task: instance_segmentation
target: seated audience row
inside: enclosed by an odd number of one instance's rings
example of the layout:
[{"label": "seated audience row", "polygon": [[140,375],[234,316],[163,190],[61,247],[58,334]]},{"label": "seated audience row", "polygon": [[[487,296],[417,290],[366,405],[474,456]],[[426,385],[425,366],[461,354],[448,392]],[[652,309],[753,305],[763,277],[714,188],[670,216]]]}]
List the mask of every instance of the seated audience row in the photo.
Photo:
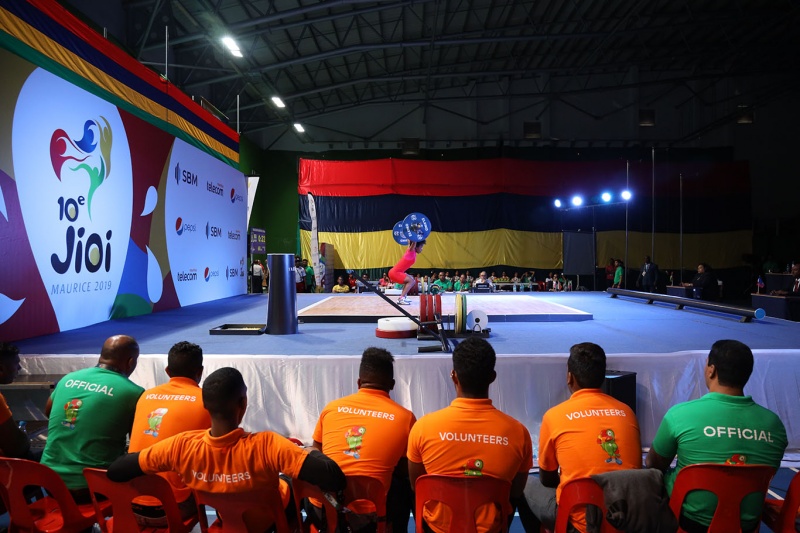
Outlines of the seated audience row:
[{"label": "seated audience row", "polygon": [[[453,351],[450,378],[456,397],[449,406],[419,418],[389,397],[394,385],[393,356],[382,348],[369,348],[362,354],[356,393],[332,401],[322,410],[313,435],[313,447],[307,450],[272,432],[247,433],[240,426],[247,407],[247,388],[238,370],[224,367],[206,377],[201,390],[202,350],[195,344],[181,341],[169,351],[166,370],[170,382],[145,392],[128,379],[136,366],[140,348],[133,338],[121,335],[106,340],[97,366],[68,374],[58,384],[47,407],[60,407],[50,412],[49,437],[41,460],[60,475],[78,501],[88,497],[83,467],[107,468],[111,480],[123,481],[147,473],[163,473],[172,486],[185,517],[196,511],[191,490],[229,493],[290,491],[289,483],[279,481],[279,474],[309,482],[334,493],[343,489],[348,475],[366,475],[380,480],[387,494],[387,520],[397,532],[406,530],[416,480],[427,473],[463,477],[491,476],[509,482],[512,507],[517,507],[526,532],[554,527],[562,488],[569,481],[599,474],[643,468],[639,426],[632,408],[600,391],[606,372],[606,355],[600,346],[587,342],[572,345],[567,362],[566,383],[571,398],[545,412],[539,433],[538,477],[529,476],[534,454],[530,434],[523,424],[493,407],[488,390],[496,378],[494,349],[486,340],[474,337],[461,341]],[[645,462],[670,493],[678,470],[697,463],[780,465],[787,443],[786,430],[777,415],[755,403],[743,390],[753,370],[753,351],[737,340],[721,340],[713,344],[704,369],[708,395],[673,407],[665,414]],[[717,502],[707,492],[689,494],[678,522],[685,531],[706,531]],[[435,502],[427,502],[423,514],[425,531],[448,532],[451,510]],[[163,512],[156,501],[141,500],[135,507],[141,525],[157,526],[163,522]],[[741,518],[743,531],[757,530],[763,497],[744,499]],[[19,366],[19,355],[6,345],[0,345],[0,380],[12,380]],[[498,532],[501,519],[495,506],[485,506],[474,516],[481,531]],[[672,529],[647,508],[627,509],[649,523],[648,530]],[[24,451],[17,434],[2,431],[2,450]],[[324,513],[319,502],[309,501],[308,519],[321,527]],[[584,512],[572,512],[570,528],[582,532],[588,530]],[[255,509],[252,532],[265,529],[264,510]],[[130,453],[123,455],[127,430],[131,430]],[[669,467],[677,455],[676,468]]]}]

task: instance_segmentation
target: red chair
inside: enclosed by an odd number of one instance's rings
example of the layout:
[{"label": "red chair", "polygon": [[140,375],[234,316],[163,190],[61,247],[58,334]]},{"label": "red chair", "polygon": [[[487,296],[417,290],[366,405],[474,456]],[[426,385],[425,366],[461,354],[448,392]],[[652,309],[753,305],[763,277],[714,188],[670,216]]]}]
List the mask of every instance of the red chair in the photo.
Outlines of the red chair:
[{"label": "red chair", "polygon": [[800,472],[793,477],[789,486],[784,500],[766,498],[764,511],[762,517],[763,522],[775,533],[796,533],[796,521],[800,512]]},{"label": "red chair", "polygon": [[[325,511],[325,515],[327,531],[335,533],[338,523],[337,511],[334,507],[325,497],[321,489],[314,485],[298,479],[292,479],[292,488],[297,514],[297,523],[302,524],[302,518],[300,514],[302,507],[302,501],[307,498],[312,498],[323,503],[323,507]],[[318,530],[308,521],[308,527],[303,529],[313,533]]]},{"label": "red chair", "polygon": [[[198,505],[198,515],[201,532],[206,533],[252,533],[264,531],[270,520],[275,524],[278,533],[291,533],[288,524],[280,495],[277,488],[273,491],[258,491],[238,493],[214,493],[199,491],[194,491],[196,501]],[[205,505],[215,509],[220,518],[213,523],[208,524]],[[258,517],[252,512],[258,510]]]},{"label": "red chair", "polygon": [[[62,533],[80,532],[93,526],[96,521],[96,512],[93,503],[77,505],[62,479],[52,470],[46,466],[36,462],[20,459],[0,458],[0,491],[9,513],[11,531]],[[29,486],[42,487],[48,495],[29,504],[26,499],[24,491]],[[108,517],[111,513],[111,501],[107,501],[99,503],[100,513]]]},{"label": "red chair", "polygon": [[605,519],[607,511],[604,501],[603,489],[591,478],[581,478],[572,480],[565,484],[561,492],[557,512],[555,532],[560,533],[566,532],[568,526],[570,513],[575,507],[584,506],[590,504],[600,508],[602,518],[601,533],[608,533],[620,531],[609,524]]},{"label": "red chair", "polygon": [[741,532],[740,513],[741,502],[744,497],[755,492],[765,495],[775,471],[773,467],[765,465],[694,464],[682,468],[677,475],[670,498],[670,507],[676,517],[680,518],[681,508],[687,493],[696,490],[704,490],[712,492],[718,497],[718,503],[707,533],[730,533]]},{"label": "red chair", "polygon": [[355,502],[365,501],[370,502],[374,505],[377,518],[377,533],[382,533],[386,531],[386,498],[387,494],[382,482],[378,479],[367,476],[354,475],[352,476],[347,476],[347,484],[344,494],[344,502],[341,502],[346,506],[350,506]]},{"label": "red chair", "polygon": [[415,509],[416,531],[423,532],[423,509],[426,502],[435,501],[447,505],[451,511],[450,531],[461,533],[478,533],[474,517],[477,508],[487,504],[495,504],[500,507],[501,531],[508,531],[508,517],[512,512],[510,501],[510,482],[487,476],[465,477],[434,475],[429,474],[418,477],[415,484]]},{"label": "red chair", "polygon": [[[152,533],[169,531],[171,533],[189,533],[198,521],[196,515],[183,521],[171,487],[165,479],[156,475],[147,475],[138,477],[126,482],[115,482],[108,479],[105,470],[86,468],[84,474],[91,492],[97,515],[97,521],[103,532],[111,533],[115,530],[125,532],[145,531]],[[151,527],[143,528],[138,525],[132,509],[132,501],[141,496],[152,496],[160,501],[166,515],[167,527],[161,528]],[[100,510],[97,494],[103,495],[111,502],[113,509],[113,517],[106,520]]]}]

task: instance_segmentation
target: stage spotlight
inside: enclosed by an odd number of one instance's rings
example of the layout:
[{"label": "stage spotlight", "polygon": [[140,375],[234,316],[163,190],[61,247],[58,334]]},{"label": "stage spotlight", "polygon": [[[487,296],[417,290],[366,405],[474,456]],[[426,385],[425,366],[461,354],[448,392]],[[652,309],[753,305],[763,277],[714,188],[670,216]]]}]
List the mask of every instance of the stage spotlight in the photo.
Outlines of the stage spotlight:
[{"label": "stage spotlight", "polygon": [[612,195],[608,192],[603,192],[601,196],[602,201],[608,203],[606,202],[610,202],[612,198]]},{"label": "stage spotlight", "polygon": [[555,207],[557,208],[561,208],[562,206],[562,201],[561,203],[560,199],[556,199],[554,202]]},{"label": "stage spotlight", "polygon": [[571,201],[572,205],[576,207],[582,206],[583,202],[583,201],[582,197],[578,196],[574,196]]},{"label": "stage spotlight", "polygon": [[622,200],[629,201],[632,197],[631,191],[625,190],[621,193]]}]

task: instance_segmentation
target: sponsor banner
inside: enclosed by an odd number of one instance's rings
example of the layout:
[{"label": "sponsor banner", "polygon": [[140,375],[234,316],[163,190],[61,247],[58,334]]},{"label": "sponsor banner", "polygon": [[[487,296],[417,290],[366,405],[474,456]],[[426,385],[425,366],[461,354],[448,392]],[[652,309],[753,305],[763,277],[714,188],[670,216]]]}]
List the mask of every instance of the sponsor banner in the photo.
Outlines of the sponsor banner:
[{"label": "sponsor banner", "polygon": [[170,178],[166,185],[165,218],[165,230],[170,270],[178,300],[182,306],[225,297],[245,292],[244,259],[246,245],[242,239],[245,229],[246,209],[243,196],[236,191],[245,191],[245,179],[243,175],[220,161],[201,153],[184,141],[175,139],[168,164]]},{"label": "sponsor banner", "polygon": [[5,85],[7,97],[0,105],[0,128],[10,134],[0,139],[0,181],[0,245],[4,253],[0,266],[0,339],[15,340],[78,328],[115,318],[122,318],[246,293],[246,179],[238,170],[51,73],[0,49],[0,61],[8,67]]},{"label": "sponsor banner", "polygon": [[264,229],[255,228],[251,228],[250,233],[251,237],[250,246],[250,253],[254,255],[257,254],[266,254],[266,237]]}]

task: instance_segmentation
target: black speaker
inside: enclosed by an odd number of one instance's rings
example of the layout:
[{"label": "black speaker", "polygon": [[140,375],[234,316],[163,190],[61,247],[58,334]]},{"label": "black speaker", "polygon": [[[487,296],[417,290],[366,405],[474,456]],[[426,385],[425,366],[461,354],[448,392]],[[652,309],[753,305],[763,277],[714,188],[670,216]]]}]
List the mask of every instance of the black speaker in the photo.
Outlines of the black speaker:
[{"label": "black speaker", "polygon": [[636,373],[625,371],[607,370],[603,384],[601,387],[601,391],[628,405],[636,414]]}]

